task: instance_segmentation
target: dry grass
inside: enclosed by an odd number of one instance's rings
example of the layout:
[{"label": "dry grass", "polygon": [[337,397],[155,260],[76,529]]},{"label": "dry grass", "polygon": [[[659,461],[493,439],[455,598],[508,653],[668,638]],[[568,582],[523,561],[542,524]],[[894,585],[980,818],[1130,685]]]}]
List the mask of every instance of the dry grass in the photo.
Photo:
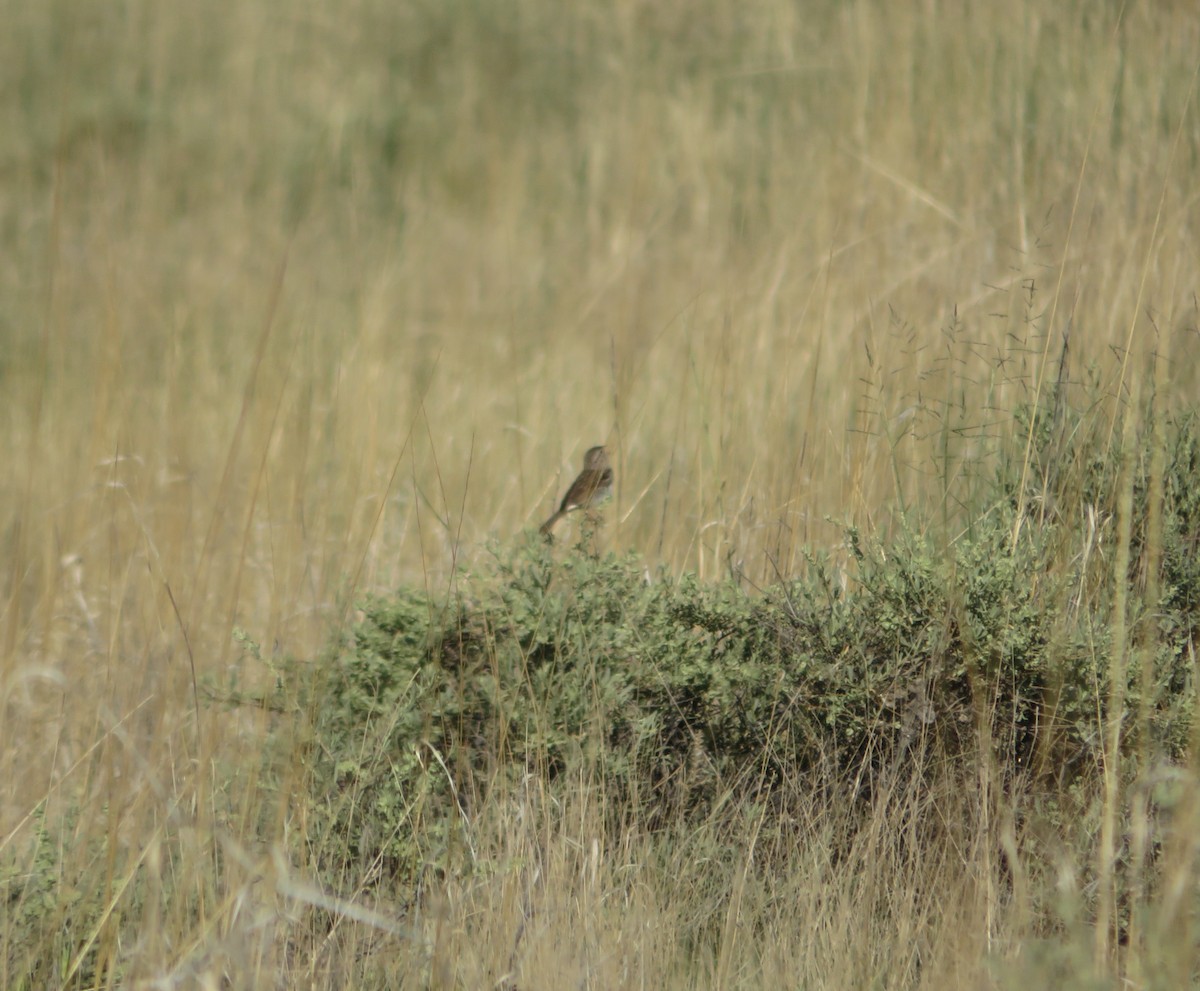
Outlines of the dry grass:
[{"label": "dry grass", "polygon": [[[1073,375],[1112,399],[1149,386],[1156,352],[1167,406],[1196,396],[1200,131],[1195,104],[1200,21],[1187,4],[962,4],[625,3],[399,4],[376,0],[300,5],[253,0],[218,11],[133,0],[119,5],[5,2],[0,50],[0,458],[0,855],[24,850],[41,822],[70,896],[54,903],[39,953],[87,950],[92,983],[217,987],[224,971],[236,986],[497,986],[523,927],[521,987],[1012,987],[1093,955],[1082,919],[1042,954],[1003,943],[1009,925],[976,848],[952,843],[890,862],[884,834],[860,837],[858,870],[820,859],[838,812],[817,809],[793,869],[771,880],[753,872],[754,834],[658,849],[632,826],[616,848],[597,838],[590,792],[554,812],[524,794],[480,822],[477,854],[496,866],[489,881],[449,882],[400,935],[346,919],[326,938],[309,910],[322,897],[282,858],[304,810],[277,807],[255,761],[269,717],[197,706],[196,680],[249,676],[233,631],[244,627],[270,653],[316,654],[362,591],[423,582],[436,589],[490,535],[506,537],[546,516],[588,445],[606,440],[616,453],[619,485],[604,539],[674,569],[767,582],[802,567],[804,547],[836,545],[842,522],[883,530],[897,501],[947,507],[1019,404],[1049,386],[1069,326]],[[996,836],[982,800],[963,803],[966,822]],[[90,902],[89,931],[54,938]],[[18,931],[0,912],[0,941]],[[694,866],[725,851],[719,870]]]}]

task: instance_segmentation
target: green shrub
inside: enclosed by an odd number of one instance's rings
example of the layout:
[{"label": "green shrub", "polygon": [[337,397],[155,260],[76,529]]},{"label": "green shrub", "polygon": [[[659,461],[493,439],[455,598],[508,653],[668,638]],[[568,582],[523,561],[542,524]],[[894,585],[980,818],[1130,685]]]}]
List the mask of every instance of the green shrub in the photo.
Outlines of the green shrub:
[{"label": "green shrub", "polygon": [[[385,874],[411,875],[468,836],[458,830],[500,782],[514,783],[527,774],[598,782],[625,816],[633,806],[648,829],[670,814],[710,810],[733,791],[762,801],[809,771],[853,783],[863,792],[916,750],[948,760],[974,753],[984,739],[1006,775],[1061,780],[1096,762],[1110,642],[1112,520],[1116,472],[1106,460],[1087,450],[1074,453],[1074,471],[1027,481],[1040,501],[1015,499],[1019,464],[1005,461],[996,481],[997,499],[953,540],[905,518],[889,542],[848,534],[853,559],[842,569],[814,554],[803,575],[753,595],[732,580],[706,584],[691,576],[650,575],[636,555],[591,556],[581,545],[560,556],[536,537],[493,551],[488,566],[460,577],[443,600],[411,589],[368,600],[349,641],[321,666],[311,783],[324,802],[312,840],[318,861],[367,863]],[[1194,698],[1187,647],[1195,625],[1196,488],[1188,483],[1198,461],[1193,420],[1172,423],[1163,568],[1165,591],[1151,653],[1157,666],[1150,728],[1156,749],[1178,754],[1185,742]],[[1137,705],[1140,674],[1131,664],[1128,704]],[[1134,522],[1135,541],[1145,539],[1145,497]],[[1044,430],[1037,456],[1054,439]]]}]

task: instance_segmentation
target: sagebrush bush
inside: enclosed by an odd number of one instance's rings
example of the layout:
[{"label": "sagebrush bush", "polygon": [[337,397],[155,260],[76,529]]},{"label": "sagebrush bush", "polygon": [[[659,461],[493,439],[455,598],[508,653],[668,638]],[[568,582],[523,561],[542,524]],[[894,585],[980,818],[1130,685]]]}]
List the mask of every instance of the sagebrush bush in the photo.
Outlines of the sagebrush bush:
[{"label": "sagebrush bush", "polygon": [[[1104,528],[1111,526],[1114,473],[1108,461],[1082,450],[1071,489],[1031,478],[1041,501],[1015,499],[1018,465],[1006,461],[996,480],[996,498],[967,531],[950,538],[909,517],[887,544],[849,532],[854,568],[846,573],[814,554],[804,575],[752,595],[735,580],[703,584],[690,575],[649,574],[636,554],[595,556],[579,545],[560,554],[534,536],[493,550],[490,566],[459,577],[451,594],[439,599],[410,589],[368,600],[349,640],[320,672],[324,687],[314,727],[313,778],[329,830],[313,833],[319,849],[405,875],[434,860],[497,783],[530,775],[588,777],[639,809],[649,829],[668,812],[707,810],[731,790],[761,799],[808,769],[840,775],[863,789],[917,747],[945,758],[961,757],[987,738],[1004,773],[1061,780],[1096,761],[1110,635],[1111,571]],[[1195,622],[1194,564],[1188,551],[1195,539],[1195,424],[1188,418],[1173,423],[1163,572],[1166,585],[1155,646],[1154,745],[1173,753],[1183,746],[1193,704],[1187,645]],[[1131,669],[1129,698],[1137,701],[1139,675]],[[1144,537],[1144,498],[1134,532]],[[1047,498],[1059,509],[1041,512]]]}]

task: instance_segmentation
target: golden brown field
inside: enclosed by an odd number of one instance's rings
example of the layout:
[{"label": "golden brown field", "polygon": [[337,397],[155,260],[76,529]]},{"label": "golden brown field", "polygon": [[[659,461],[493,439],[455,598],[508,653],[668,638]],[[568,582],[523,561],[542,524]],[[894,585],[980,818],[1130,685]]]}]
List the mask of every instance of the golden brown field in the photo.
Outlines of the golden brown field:
[{"label": "golden brown field", "polygon": [[[1197,289],[1200,270],[1200,13],[1187,3],[755,2],[394,2],[187,4],[5,1],[0,45],[0,761],[0,987],[454,987],[587,988],[1177,988],[1196,983],[1195,851],[1181,853],[1131,950],[1100,938],[1070,895],[1080,850],[1043,850],[1045,871],[1002,898],[993,862],[1011,833],[1001,822],[963,829],[963,845],[897,857],[882,814],[837,863],[822,853],[842,827],[837,807],[814,805],[803,848],[769,886],[754,877],[755,832],[664,848],[632,827],[618,844],[602,838],[589,782],[552,807],[535,775],[474,826],[486,878],[445,879],[417,913],[392,911],[384,894],[329,893],[293,855],[307,815],[260,766],[271,714],[213,704],[203,686],[270,685],[271,667],[242,648],[243,632],[270,657],[316,657],[371,590],[446,588],[490,539],[509,541],[550,514],[592,443],[609,444],[618,480],[600,540],[669,570],[764,585],[804,569],[806,547],[842,555],[844,525],[887,535],[901,506],[925,507],[954,524],[1016,409],[1055,383],[1068,330],[1071,386],[1106,419],[1151,397],[1170,410],[1194,406],[1200,379]],[[898,803],[944,802],[947,817],[980,812],[969,795],[913,796]],[[1200,829],[1197,776],[1185,768],[1182,802]],[[1032,937],[1030,917],[1058,919]]]}]

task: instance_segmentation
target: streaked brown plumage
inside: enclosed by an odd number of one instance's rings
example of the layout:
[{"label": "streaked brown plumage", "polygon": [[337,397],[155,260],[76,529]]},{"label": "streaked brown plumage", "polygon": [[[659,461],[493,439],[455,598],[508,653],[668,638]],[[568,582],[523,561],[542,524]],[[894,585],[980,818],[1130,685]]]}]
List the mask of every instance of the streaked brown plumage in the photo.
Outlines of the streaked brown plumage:
[{"label": "streaked brown plumage", "polygon": [[556,523],[574,509],[588,509],[602,502],[610,496],[613,488],[614,474],[609,461],[606,449],[601,445],[588,450],[585,455],[583,469],[569,488],[558,509],[540,528],[541,534],[549,536]]}]

